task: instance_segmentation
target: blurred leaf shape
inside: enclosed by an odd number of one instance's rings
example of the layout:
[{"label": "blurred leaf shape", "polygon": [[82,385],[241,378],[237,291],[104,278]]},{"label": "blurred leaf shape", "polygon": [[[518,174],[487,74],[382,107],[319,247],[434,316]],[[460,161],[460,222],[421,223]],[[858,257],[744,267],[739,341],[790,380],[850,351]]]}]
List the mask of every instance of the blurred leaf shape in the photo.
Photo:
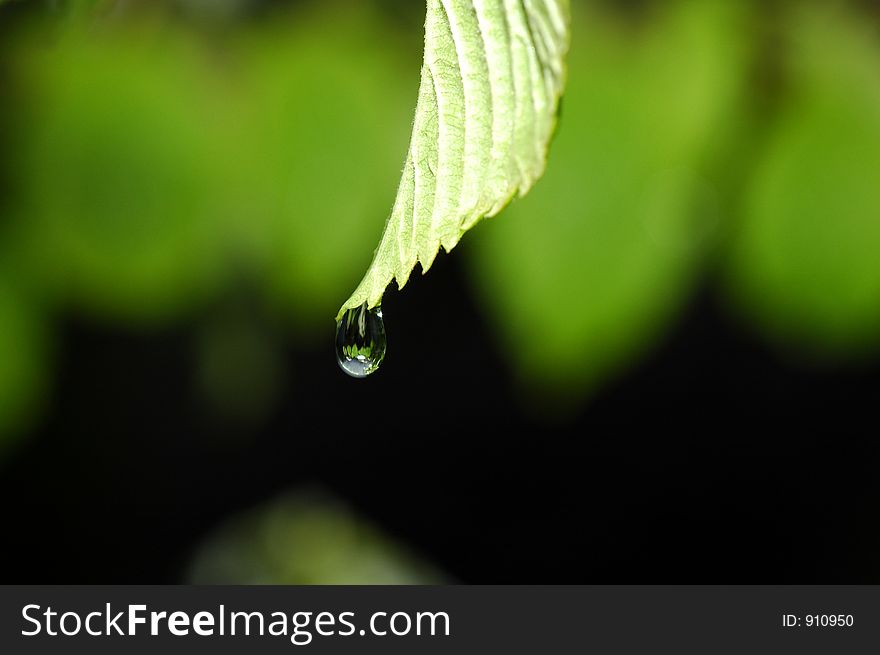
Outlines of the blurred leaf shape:
[{"label": "blurred leaf shape", "polygon": [[197,346],[196,388],[211,416],[219,420],[224,430],[255,427],[266,421],[281,399],[282,386],[285,375],[284,357],[277,338],[259,318],[259,314],[248,307],[232,306],[219,312],[202,323]]},{"label": "blurred leaf shape", "polygon": [[402,289],[418,261],[426,273],[442,245],[448,253],[465,233],[483,217],[497,214],[517,192],[523,196],[544,171],[549,141],[555,128],[557,108],[565,81],[565,58],[569,40],[569,0],[530,0],[522,3],[505,0],[428,0],[423,67],[411,141],[394,205],[370,267],[360,285],[338,311],[337,320],[349,309],[379,304],[385,289],[394,278]]},{"label": "blurred leaf shape", "polygon": [[25,199],[21,212],[31,229],[32,247],[46,267],[44,274],[61,293],[70,294],[76,303],[110,316],[147,321],[177,313],[212,284],[220,266],[216,219],[222,210],[223,195],[216,192],[220,157],[215,157],[207,105],[193,76],[197,55],[177,34],[140,35],[132,31],[97,31],[77,29],[65,34],[55,46],[39,54],[30,50],[27,72],[33,84],[30,131],[25,140],[22,176]]},{"label": "blurred leaf shape", "polygon": [[363,3],[318,3],[311,11],[298,13],[295,28],[284,24],[250,34],[242,46],[250,111],[239,128],[248,130],[243,139],[253,142],[248,160],[237,161],[239,238],[265,261],[271,295],[302,323],[323,323],[336,309],[339,298],[369,263],[370,251],[364,247],[373,242],[385,219],[387,199],[394,189],[410,122],[409,81],[418,74],[418,61],[411,61],[405,53],[416,54],[417,40],[408,42]]},{"label": "blurred leaf shape", "polygon": [[267,505],[232,519],[216,531],[197,552],[188,575],[188,582],[196,584],[440,584],[445,579],[438,571],[403,548],[341,503],[324,494],[298,492],[286,495]]},{"label": "blurred leaf shape", "polygon": [[161,14],[137,13],[127,23],[125,13],[111,21],[69,29],[49,48],[24,45],[17,57],[29,93],[20,172],[24,202],[16,211],[29,236],[28,250],[60,295],[98,315],[138,323],[164,322],[199,306],[234,275],[264,277],[272,295],[303,323],[332,312],[341,292],[368,262],[362,247],[382,224],[386,196],[394,187],[397,158],[406,138],[405,73],[398,62],[402,41],[367,7],[343,1],[271,15],[214,40]]},{"label": "blurred leaf shape", "polygon": [[22,432],[39,408],[45,391],[49,347],[46,328],[39,312],[28,300],[27,296],[14,288],[7,278],[0,274],[0,456]]},{"label": "blurred leaf shape", "polygon": [[704,167],[735,115],[744,69],[742,38],[743,4],[686,0],[656,7],[651,26],[626,24],[594,4],[573,15],[576,38],[569,58],[570,74],[553,163],[543,181],[528,198],[511,206],[508,217],[476,238],[471,267],[489,318],[493,320],[505,359],[527,381],[564,405],[578,400],[598,382],[623,367],[661,335],[691,287],[719,218],[713,187],[705,181]]},{"label": "blurred leaf shape", "polygon": [[762,151],[744,200],[742,223],[732,243],[729,270],[730,289],[744,312],[773,340],[788,349],[803,349],[827,356],[853,356],[880,344],[880,40],[875,26],[843,11],[843,6],[818,3],[791,5],[786,37],[788,92]]}]

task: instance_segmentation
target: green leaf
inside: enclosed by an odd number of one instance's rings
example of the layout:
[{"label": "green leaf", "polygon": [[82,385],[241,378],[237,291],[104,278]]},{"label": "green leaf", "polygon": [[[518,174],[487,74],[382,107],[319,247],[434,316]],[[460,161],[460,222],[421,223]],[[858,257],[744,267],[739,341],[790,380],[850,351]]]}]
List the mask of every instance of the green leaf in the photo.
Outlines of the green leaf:
[{"label": "green leaf", "polygon": [[[239,110],[233,116],[242,135],[234,176],[226,187],[236,190],[235,208],[236,248],[247,247],[252,259],[264,261],[268,291],[276,308],[294,318],[301,334],[322,323],[338,308],[340,296],[365,270],[372,254],[365,244],[373,244],[384,223],[389,199],[397,185],[401,154],[407,146],[412,110],[408,106],[412,92],[405,80],[419,70],[418,61],[411,61],[420,43],[386,20],[370,2],[335,2],[336,11],[319,2],[308,11],[298,9],[288,23],[276,21],[272,28],[260,31],[243,44],[242,69],[246,71],[248,118],[243,121]],[[338,191],[344,180],[344,194]]]},{"label": "green leaf", "polygon": [[[10,47],[10,63],[20,91],[20,138],[10,141],[21,182],[8,200],[21,244],[15,249],[57,300],[106,319],[153,326],[165,324],[203,305],[233,279],[263,279],[275,308],[291,315],[302,335],[338,307],[340,293],[368,266],[370,253],[364,246],[381,230],[410,128],[407,75],[418,72],[418,61],[400,54],[418,52],[419,38],[390,24],[371,3],[337,0],[281,13],[269,20],[249,22],[224,39],[225,66],[209,65],[216,53],[208,40],[173,20],[147,29],[123,18],[99,32],[81,26],[53,39],[47,48],[36,29],[24,29]],[[341,180],[345,180],[345,194],[336,193]]]},{"label": "green leaf", "polygon": [[[14,282],[10,271],[0,270],[0,444],[0,459],[5,455],[12,444],[23,436],[33,420],[39,417],[46,390],[51,347],[45,320],[36,303],[29,298],[27,291],[19,288]],[[8,251],[1,254],[8,260]]]},{"label": "green leaf", "polygon": [[339,315],[366,302],[371,307],[376,306],[393,278],[401,289],[418,261],[425,273],[430,267],[441,245],[448,252],[457,244],[463,234],[484,217],[496,215],[517,193],[522,197],[543,173],[549,142],[555,128],[557,109],[565,78],[564,60],[569,41],[569,9],[567,0],[427,0],[424,65],[411,140],[395,202],[372,263],[360,285],[340,309]]},{"label": "green leaf", "polygon": [[17,160],[22,179],[18,213],[34,256],[42,259],[42,275],[56,294],[91,312],[124,321],[159,323],[190,309],[219,286],[224,274],[222,240],[217,218],[224,216],[226,195],[217,190],[226,165],[213,131],[216,112],[198,111],[211,106],[198,56],[182,32],[169,30],[153,39],[122,29],[100,33],[84,30],[73,31],[47,49],[25,51],[27,61],[17,73],[29,86],[25,108],[28,119]]},{"label": "green leaf", "polygon": [[566,124],[554,144],[553,163],[539,187],[512,208],[490,233],[475,234],[469,254],[480,302],[501,355],[538,401],[555,411],[576,407],[583,397],[625,370],[663,337],[697,280],[724,216],[718,198],[716,166],[731,167],[725,151],[731,125],[736,124],[745,70],[742,39],[746,5],[719,0],[681,1],[658,6],[650,24],[632,24],[600,2],[573,6],[573,29],[577,36],[569,56],[570,75],[565,100]]},{"label": "green leaf", "polygon": [[319,491],[298,490],[290,492],[266,504],[234,517],[214,531],[197,551],[187,576],[190,583],[201,584],[441,584],[447,582],[447,576],[335,498]]},{"label": "green leaf", "polygon": [[874,26],[836,6],[807,3],[792,10],[786,22],[786,93],[756,167],[742,207],[742,221],[732,241],[727,273],[730,291],[737,304],[766,336],[786,349],[806,350],[815,356],[842,359],[857,357],[880,346],[880,117],[880,50]]}]

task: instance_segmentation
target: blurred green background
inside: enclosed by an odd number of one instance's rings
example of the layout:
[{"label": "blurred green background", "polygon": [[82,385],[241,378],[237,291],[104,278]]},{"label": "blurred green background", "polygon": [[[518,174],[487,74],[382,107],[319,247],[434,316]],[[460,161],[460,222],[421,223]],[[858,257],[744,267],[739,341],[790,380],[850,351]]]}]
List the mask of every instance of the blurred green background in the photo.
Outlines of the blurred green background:
[{"label": "blurred green background", "polygon": [[[0,455],[11,468],[30,437],[49,423],[59,400],[53,384],[66,362],[64,331],[71,320],[119,333],[156,335],[185,326],[196,335],[187,355],[201,412],[245,439],[286,405],[285,381],[312,374],[284,362],[286,348],[325,352],[335,312],[367,267],[393,198],[410,130],[420,68],[423,6],[420,2],[201,0],[7,1],[0,4]],[[493,358],[534,425],[563,426],[664,342],[697,294],[707,289],[729,321],[783,360],[829,372],[874,367],[880,339],[880,10],[871,2],[677,0],[633,3],[573,0],[573,37],[568,88],[546,175],[531,194],[470,234],[457,252],[477,311],[472,318],[492,335]],[[320,495],[286,493],[249,518],[235,519],[206,541],[192,574],[200,581],[437,580],[443,576],[411,563],[379,532],[360,531],[358,513]],[[298,534],[359,553],[365,567],[341,575],[331,553]],[[386,314],[393,358],[417,361],[426,353],[394,348],[395,316]],[[271,549],[275,543],[314,565],[294,567]],[[449,389],[440,405],[454,404],[461,390]],[[459,349],[455,332],[441,348]],[[420,283],[405,294],[431,293]]]}]

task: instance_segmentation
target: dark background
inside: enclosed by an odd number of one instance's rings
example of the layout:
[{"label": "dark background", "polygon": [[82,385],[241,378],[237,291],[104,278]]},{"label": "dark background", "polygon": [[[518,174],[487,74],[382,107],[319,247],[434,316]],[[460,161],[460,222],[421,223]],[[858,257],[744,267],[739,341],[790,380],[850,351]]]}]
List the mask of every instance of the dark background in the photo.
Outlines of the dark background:
[{"label": "dark background", "polygon": [[[321,488],[454,580],[471,583],[880,583],[880,495],[877,417],[880,404],[880,364],[872,348],[855,359],[796,357],[752,329],[717,295],[718,267],[710,263],[669,327],[629,365],[558,414],[537,409],[515,374],[517,352],[499,347],[489,311],[471,283],[473,248],[467,237],[453,256],[441,255],[428,276],[414,279],[404,292],[389,291],[383,305],[390,348],[383,370],[365,382],[345,378],[333,361],[333,327],[328,318],[309,339],[289,338],[273,312],[254,299],[257,285],[247,277],[199,306],[197,314],[138,330],[77,308],[53,312],[53,375],[39,416],[1,460],[0,579],[6,583],[176,583],[186,579],[193,554],[224,520],[297,488]],[[207,315],[240,318],[269,344],[276,400],[256,421],[225,414],[205,405],[193,363]],[[0,23],[12,34],[31,8],[17,2],[0,8]],[[382,10],[407,27],[422,14],[401,3],[382,2]],[[552,406],[559,387],[535,392]],[[633,13],[643,3],[620,3]],[[15,187],[15,176],[6,173],[6,187]],[[253,3],[257,14],[271,3]],[[4,113],[7,126],[16,112]]]},{"label": "dark background", "polygon": [[[186,355],[192,335],[185,329],[142,340],[85,324],[65,325],[62,366],[52,420],[8,463],[1,483],[5,502],[4,579],[11,582],[176,582],[195,543],[222,517],[274,495],[292,484],[321,482],[392,533],[408,541],[458,579],[467,582],[863,583],[877,580],[880,536],[875,510],[880,499],[876,418],[880,371],[875,367],[855,373],[819,372],[788,366],[733,328],[705,293],[695,300],[670,338],[624,381],[603,392],[571,422],[553,429],[532,421],[519,409],[517,396],[498,381],[503,369],[451,257],[407,294],[391,293],[384,314],[396,317],[388,335],[392,348],[385,369],[367,383],[346,379],[332,361],[332,333],[323,348],[283,355],[310,376],[306,383],[286,387],[284,409],[246,445],[220,452],[205,445],[214,437],[188,393]],[[460,401],[451,413],[425,424],[421,416],[434,406],[425,399],[453,387]],[[438,346],[430,364],[402,354],[419,350],[427,341]],[[92,410],[97,404],[107,409],[100,419]]]}]

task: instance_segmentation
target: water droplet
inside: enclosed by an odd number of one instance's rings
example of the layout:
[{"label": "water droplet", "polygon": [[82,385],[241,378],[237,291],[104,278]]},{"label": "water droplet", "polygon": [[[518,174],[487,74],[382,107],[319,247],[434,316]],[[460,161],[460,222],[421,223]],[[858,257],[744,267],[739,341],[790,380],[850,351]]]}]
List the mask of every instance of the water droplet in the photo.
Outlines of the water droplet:
[{"label": "water droplet", "polygon": [[381,308],[368,309],[366,303],[358,307],[347,311],[337,325],[336,348],[337,361],[344,372],[355,378],[364,378],[377,370],[383,361],[386,350],[386,337]]}]

